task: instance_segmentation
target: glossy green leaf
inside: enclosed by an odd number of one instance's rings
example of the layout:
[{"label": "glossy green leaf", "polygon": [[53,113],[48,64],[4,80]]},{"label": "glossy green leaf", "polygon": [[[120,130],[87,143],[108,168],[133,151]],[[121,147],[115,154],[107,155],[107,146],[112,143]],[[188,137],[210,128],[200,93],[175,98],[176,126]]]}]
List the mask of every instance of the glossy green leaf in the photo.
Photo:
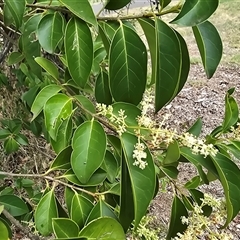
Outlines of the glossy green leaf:
[{"label": "glossy green leaf", "polygon": [[122,153],[121,166],[120,186],[120,207],[119,220],[125,232],[128,230],[131,224],[134,219],[135,214],[134,207],[134,201],[133,190],[129,171],[127,166],[127,162],[125,158],[125,154]]},{"label": "glossy green leaf", "polygon": [[74,194],[72,201],[70,215],[72,220],[76,222],[79,227],[82,228],[84,225],[86,221],[88,216],[93,208],[93,203],[83,196],[76,193]]},{"label": "glossy green leaf", "polygon": [[67,170],[71,167],[70,162],[71,155],[72,151],[72,147],[70,146],[68,146],[59,153],[52,163],[50,169],[53,170]]},{"label": "glossy green leaf", "polygon": [[147,147],[144,151],[147,153],[147,157],[142,161],[146,161],[147,165],[144,169],[140,169],[139,167],[134,165],[135,160],[133,157],[134,145],[138,142],[137,137],[126,132],[122,134],[121,139],[123,150],[128,171],[129,171],[129,177],[130,177],[134,203],[134,213],[135,227],[137,227],[141,219],[145,214],[149,204],[153,197],[155,191],[156,177],[155,173],[155,169],[152,157]]},{"label": "glossy green leaf", "polygon": [[200,53],[204,68],[208,78],[211,78],[215,72],[220,61],[222,56],[223,48],[221,39],[218,32],[214,26],[214,25],[209,22],[210,21],[205,21],[205,22],[193,27],[193,31],[198,47]]},{"label": "glossy green leaf", "polygon": [[70,215],[72,203],[72,200],[75,194],[75,190],[74,192],[71,188],[68,187],[65,187],[64,195],[64,199],[66,204],[69,215]]},{"label": "glossy green leaf", "polygon": [[[98,26],[95,15],[94,14],[91,6],[88,0],[84,0],[78,1],[80,0],[70,0],[72,1],[66,0],[58,0],[73,13],[78,17],[84,21],[92,25],[96,28],[98,28]],[[83,10],[84,8],[84,12]]]},{"label": "glossy green leaf", "polygon": [[51,144],[55,152],[56,153],[58,154],[60,152],[68,146],[69,146],[72,135],[73,127],[73,122],[71,117],[70,117],[63,121],[59,128],[58,133],[56,137],[56,141],[55,142],[52,138],[51,140],[50,138]]},{"label": "glossy green leaf", "polygon": [[190,149],[186,147],[181,147],[180,150],[181,155],[185,158],[190,162],[193,163],[197,168],[199,164],[200,165],[207,169],[209,171],[218,178],[219,177],[218,172],[215,166],[211,160],[211,158],[209,156],[205,157],[202,155],[197,155],[192,153],[191,149]]},{"label": "glossy green leaf", "polygon": [[32,114],[33,112],[33,116],[32,121],[39,115],[43,108],[45,104],[51,97],[55,95],[60,91],[61,91],[62,87],[57,85],[51,84],[43,88],[38,94],[33,103],[31,109]]},{"label": "glossy green leaf", "polygon": [[10,239],[9,236],[8,229],[3,221],[0,219],[0,226],[1,240],[9,240]]},{"label": "glossy green leaf", "polygon": [[192,134],[197,137],[200,135],[202,128],[203,123],[202,122],[201,118],[198,118],[194,124],[189,128],[187,132],[190,132],[188,133]]},{"label": "glossy green leaf", "polygon": [[52,190],[48,192],[43,196],[38,204],[36,209],[35,212],[34,217],[37,230],[44,236],[48,236],[49,235],[53,232],[52,223],[52,219],[58,217],[58,213],[56,200],[54,194],[54,189],[52,189]]},{"label": "glossy green leaf", "polygon": [[163,164],[167,164],[165,165],[171,164],[175,162],[177,162],[180,157],[180,153],[179,146],[177,141],[173,141],[173,142],[169,144],[167,151],[166,156],[163,161]]},{"label": "glossy green leaf", "polygon": [[69,181],[79,186],[85,186],[87,187],[100,185],[106,179],[107,175],[107,174],[104,170],[100,169],[97,169],[86,183],[84,183],[80,182],[78,178],[76,176],[72,170],[73,169],[68,170],[63,176],[65,178]]},{"label": "glossy green leaf", "polygon": [[113,211],[104,201],[100,199],[96,205],[94,207],[90,213],[87,219],[86,224],[87,224],[95,219],[99,218],[100,217],[109,217],[113,218],[117,220],[117,217]]},{"label": "glossy green leaf", "polygon": [[29,212],[29,210],[26,204],[22,199],[17,196],[13,195],[1,195],[0,198],[0,204],[3,205],[4,205],[4,207],[12,216],[17,217],[15,216],[20,216]]},{"label": "glossy green leaf", "polygon": [[[141,101],[146,84],[147,68],[147,53],[146,48],[144,44],[138,34],[133,30],[122,23],[120,27],[115,34],[110,47],[109,64],[109,74],[110,88],[113,98],[117,101],[121,101],[131,103],[137,105]],[[138,59],[134,58],[139,55]]]},{"label": "glossy green leaf", "polygon": [[230,151],[236,158],[240,159],[240,142],[238,141],[231,141],[230,139],[229,143],[231,144],[225,145],[224,143],[224,145],[228,151]]},{"label": "glossy green leaf", "polygon": [[116,154],[115,153],[115,157],[121,157],[122,149],[121,142],[119,138],[117,136],[113,135],[107,135],[107,138],[109,143],[113,148],[114,149]]},{"label": "glossy green leaf", "polygon": [[186,230],[187,226],[186,224],[182,224],[181,217],[186,216],[184,217],[188,217],[188,213],[184,205],[180,199],[176,196],[174,196],[174,200],[173,200],[171,213],[170,222],[168,233],[166,239],[166,240],[170,240],[175,237],[176,237],[178,232],[181,233],[182,233]]},{"label": "glossy green leaf", "polygon": [[114,36],[116,32],[120,26],[120,23],[115,21],[99,21],[99,27],[100,25],[99,32],[101,36],[102,41],[107,52],[108,53],[109,53],[110,45]]},{"label": "glossy green leaf", "polygon": [[200,176],[196,176],[194,177],[187,182],[184,186],[185,188],[189,189],[193,189],[197,188],[200,184],[201,180]]},{"label": "glossy green leaf", "polygon": [[186,0],[184,3],[180,12],[175,19],[172,20],[171,23],[175,23],[181,26],[194,26],[204,22],[214,13],[218,6],[219,2],[219,0],[213,0],[209,1],[203,0]]},{"label": "glossy green leaf", "polygon": [[60,41],[62,40],[63,36],[63,28],[64,20],[62,16],[57,10],[54,14],[48,14],[44,16],[43,16],[38,25],[37,33],[39,42],[43,49],[47,52],[51,54],[54,53]]},{"label": "glossy green leaf", "polygon": [[230,89],[225,96],[225,114],[223,124],[223,128],[222,130],[226,132],[238,121],[239,115],[238,103],[236,101],[233,97],[232,94],[234,90],[235,89]]},{"label": "glossy green leaf", "polygon": [[105,9],[110,10],[117,10],[122,8],[129,4],[131,1],[132,0],[120,0],[122,1],[114,0],[110,0],[109,2],[105,7]]},{"label": "glossy green leaf", "polygon": [[101,165],[104,159],[106,148],[106,135],[103,128],[99,122],[91,120],[93,121],[87,121],[78,127],[75,132],[72,141],[72,145],[73,151],[71,159],[71,165],[74,172],[79,180],[83,183],[87,183],[93,174]]},{"label": "glossy green leaf", "polygon": [[108,105],[112,104],[112,98],[109,86],[109,82],[108,75],[105,71],[101,70],[101,71],[97,78],[95,88],[95,96],[98,103],[102,103]]},{"label": "glossy green leaf", "polygon": [[16,64],[20,62],[24,59],[24,55],[22,53],[18,52],[12,52],[8,57],[7,64],[10,65]]},{"label": "glossy green leaf", "polygon": [[51,138],[56,141],[56,139],[58,132],[60,126],[63,122],[65,120],[71,116],[73,107],[71,98],[64,94],[57,94],[53,96],[45,103],[45,105],[43,111],[44,111],[45,121],[45,125],[48,132]]},{"label": "glossy green leaf", "polygon": [[[91,71],[93,60],[93,45],[91,33],[89,28],[87,24],[81,20],[76,18],[72,18],[68,23],[66,27],[65,40],[65,49],[67,62],[69,71],[72,78],[76,84],[82,88],[84,88],[88,80]],[[69,3],[72,1],[68,1]],[[85,10],[81,12],[85,12]]]},{"label": "glossy green leaf", "polygon": [[153,20],[146,18],[139,18],[138,21],[140,24],[143,30],[147,40],[151,57],[152,69],[151,67],[152,75],[150,85],[154,84],[156,80],[156,76],[157,70],[156,72],[157,65],[155,64],[157,57],[157,52],[158,52],[156,40],[155,24]]},{"label": "glossy green leaf", "polygon": [[11,136],[7,138],[4,142],[4,148],[7,154],[13,153],[14,152],[18,150],[19,148],[19,143]]},{"label": "glossy green leaf", "polygon": [[240,178],[240,170],[234,162],[223,155],[219,153],[215,156],[211,157],[219,175],[219,179],[223,187],[226,200],[227,210],[227,218],[224,227],[226,227],[239,212],[240,210],[239,202],[240,196],[240,188],[238,182],[239,184]]},{"label": "glossy green leaf", "polygon": [[72,238],[77,237],[79,232],[79,228],[77,224],[72,220],[67,218],[53,218],[52,221],[53,229],[54,233],[57,238]]},{"label": "glossy green leaf", "polygon": [[186,81],[189,69],[189,59],[188,54],[184,40],[180,37],[181,36],[165,23],[159,19],[156,19],[155,23],[156,31],[156,49],[157,53],[154,54],[155,57],[154,62],[156,72],[151,73],[155,75],[155,112],[159,111],[165,104],[172,100],[181,89]]},{"label": "glossy green leaf", "polygon": [[35,60],[48,74],[54,78],[54,79],[59,80],[59,75],[58,70],[55,64],[53,63],[49,60],[45,58],[41,57],[37,57],[36,59],[35,57]]},{"label": "glossy green leaf", "polygon": [[102,169],[106,171],[107,175],[107,180],[108,178],[109,182],[113,183],[114,182],[118,172],[118,163],[114,156],[110,151],[106,151],[104,161],[101,167]]},{"label": "glossy green leaf", "polygon": [[101,64],[104,60],[107,55],[107,53],[104,47],[102,47],[100,48],[95,51],[94,52],[94,57],[93,61],[92,70],[91,70],[93,75],[96,76],[100,73],[101,69]]},{"label": "glossy green leaf", "polygon": [[19,29],[21,27],[25,10],[26,3],[25,0],[11,1],[13,0],[5,0],[4,2],[6,5],[14,20],[16,28]]},{"label": "glossy green leaf", "polygon": [[112,218],[106,217],[102,217],[104,218],[98,218],[91,222],[80,231],[79,236],[79,237],[83,237],[87,239],[92,239],[111,240],[125,240],[126,238],[123,230],[122,227],[118,221]]}]

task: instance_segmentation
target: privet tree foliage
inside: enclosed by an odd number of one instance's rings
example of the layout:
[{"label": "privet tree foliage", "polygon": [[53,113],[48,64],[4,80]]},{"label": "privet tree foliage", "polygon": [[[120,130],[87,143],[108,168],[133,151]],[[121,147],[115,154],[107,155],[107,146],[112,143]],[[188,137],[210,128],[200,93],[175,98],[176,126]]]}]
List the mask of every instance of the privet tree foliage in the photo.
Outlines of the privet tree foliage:
[{"label": "privet tree foliage", "polygon": [[[240,153],[238,105],[233,97],[234,88],[228,91],[225,98],[225,114],[222,124],[211,132],[206,138],[199,138],[203,124],[199,118],[187,132],[180,133],[164,127],[165,116],[162,123],[155,122],[153,116],[176,97],[183,87],[187,79],[190,66],[188,48],[183,37],[174,27],[179,26],[191,28],[199,50],[207,78],[212,77],[220,61],[222,53],[222,43],[216,28],[208,19],[218,7],[219,0],[188,0],[182,1],[160,0],[157,7],[148,12],[133,15],[101,16],[92,9],[93,1],[80,0],[5,0],[0,2],[1,10],[1,25],[2,37],[9,42],[5,56],[14,76],[26,90],[21,99],[32,116],[31,121],[23,123],[37,136],[44,136],[56,154],[55,159],[49,163],[47,171],[40,174],[29,174],[0,172],[2,177],[13,177],[17,183],[15,188],[22,189],[21,197],[2,183],[0,199],[0,224],[1,240],[11,238],[9,218],[32,222],[29,226],[34,226],[35,233],[29,227],[29,235],[52,236],[56,239],[126,239],[126,234],[131,227],[137,228],[141,220],[146,214],[149,205],[159,190],[159,179],[163,178],[172,183],[174,197],[167,239],[180,237],[189,226],[182,220],[190,217],[197,205],[203,208],[202,216],[210,218],[214,207],[203,203],[204,195],[197,187],[217,180],[221,181],[226,201],[226,214],[223,228],[227,227],[240,210],[240,170],[232,160],[233,156],[239,159]],[[29,142],[21,132],[21,120],[2,120],[2,127],[0,134],[6,152],[11,153]],[[180,187],[175,183],[178,176],[178,167],[183,162],[187,162],[196,167],[197,175]],[[129,4],[131,0],[111,0],[103,2],[104,10],[119,10]],[[41,179],[47,182],[45,189],[37,192],[35,186]],[[172,12],[170,22],[163,21],[162,16]],[[57,186],[64,190],[64,196],[55,195]],[[9,85],[6,77],[1,73],[1,84]],[[142,31],[147,40],[143,40]],[[199,231],[205,231],[203,226]]]}]

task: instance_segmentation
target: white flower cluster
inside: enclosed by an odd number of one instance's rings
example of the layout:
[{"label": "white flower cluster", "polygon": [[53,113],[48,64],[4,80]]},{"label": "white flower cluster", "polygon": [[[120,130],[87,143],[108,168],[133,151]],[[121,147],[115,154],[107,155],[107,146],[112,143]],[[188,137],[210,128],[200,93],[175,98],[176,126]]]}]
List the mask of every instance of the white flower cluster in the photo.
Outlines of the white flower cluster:
[{"label": "white flower cluster", "polygon": [[117,117],[114,113],[113,115],[113,108],[111,105],[107,106],[105,104],[101,104],[97,103],[96,107],[98,114],[101,114],[108,117],[111,123],[114,123],[117,129],[116,130],[120,137],[125,131],[126,133],[126,125],[125,120],[127,116],[125,114],[125,110],[119,109]]},{"label": "white flower cluster", "polygon": [[[189,225],[184,233],[177,233],[177,236],[171,240],[195,240],[199,239],[220,240],[233,240],[232,234],[220,228],[224,222],[224,219],[226,215],[225,202],[215,199],[212,195],[205,194],[200,206],[195,203],[192,214],[187,219],[184,215],[181,219],[183,224]],[[202,207],[207,205],[212,207],[212,214],[208,217],[204,216]]]},{"label": "white flower cluster", "polygon": [[139,142],[137,143],[136,143],[134,147],[135,147],[134,151],[133,152],[133,158],[136,159],[133,164],[134,166],[138,166],[139,168],[143,170],[148,164],[145,160],[142,160],[147,158],[147,153],[143,151],[146,149],[146,148],[144,144]]},{"label": "white flower cluster", "polygon": [[195,137],[195,136],[187,132],[188,133],[184,133],[180,138],[182,145],[186,146],[192,149],[192,152],[195,154],[200,154],[205,156],[203,157],[207,157],[209,155],[216,156],[216,155],[218,151],[213,145],[214,144],[205,144],[203,140]]}]

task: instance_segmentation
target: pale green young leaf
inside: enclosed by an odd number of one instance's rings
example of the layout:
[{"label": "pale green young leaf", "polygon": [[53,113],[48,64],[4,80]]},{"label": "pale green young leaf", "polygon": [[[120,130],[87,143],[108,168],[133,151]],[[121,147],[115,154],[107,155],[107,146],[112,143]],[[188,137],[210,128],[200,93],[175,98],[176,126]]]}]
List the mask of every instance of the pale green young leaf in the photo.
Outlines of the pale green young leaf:
[{"label": "pale green young leaf", "polygon": [[46,72],[56,80],[59,80],[59,75],[57,67],[54,63],[47,59],[42,57],[38,57],[36,58],[35,59],[35,60]]},{"label": "pale green young leaf", "polygon": [[51,84],[43,88],[38,94],[33,103],[31,109],[32,114],[33,112],[33,116],[32,121],[39,115],[43,108],[45,104],[51,97],[55,95],[60,91],[62,90],[62,87],[57,85]]},{"label": "pale green young leaf", "polygon": [[72,99],[66,95],[64,94],[57,94],[52,97],[45,103],[43,111],[44,111],[45,121],[45,125],[48,132],[51,138],[56,141],[57,134],[60,127],[64,120],[65,120],[71,116],[73,108]]}]

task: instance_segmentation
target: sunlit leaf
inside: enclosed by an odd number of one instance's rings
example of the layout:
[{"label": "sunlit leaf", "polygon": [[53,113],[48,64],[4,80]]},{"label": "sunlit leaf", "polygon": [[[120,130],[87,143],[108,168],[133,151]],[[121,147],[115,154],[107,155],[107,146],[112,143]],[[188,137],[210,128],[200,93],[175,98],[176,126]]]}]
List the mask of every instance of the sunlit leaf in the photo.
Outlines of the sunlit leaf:
[{"label": "sunlit leaf", "polygon": [[54,218],[53,220],[52,218],[53,228],[54,234],[59,238],[72,238],[77,237],[79,232],[79,228],[77,224],[72,220],[67,218]]}]

